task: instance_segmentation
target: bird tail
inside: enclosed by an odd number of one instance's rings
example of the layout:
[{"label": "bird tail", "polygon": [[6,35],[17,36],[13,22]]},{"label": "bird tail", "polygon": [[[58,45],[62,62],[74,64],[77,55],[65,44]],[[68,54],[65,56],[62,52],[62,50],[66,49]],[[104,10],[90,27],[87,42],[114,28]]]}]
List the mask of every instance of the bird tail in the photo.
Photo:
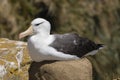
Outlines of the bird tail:
[{"label": "bird tail", "polygon": [[102,49],[106,46],[104,44],[97,44],[98,49]]},{"label": "bird tail", "polygon": [[104,48],[104,44],[96,44],[96,49],[86,54],[85,56],[91,55],[95,55],[98,51],[99,50]]}]

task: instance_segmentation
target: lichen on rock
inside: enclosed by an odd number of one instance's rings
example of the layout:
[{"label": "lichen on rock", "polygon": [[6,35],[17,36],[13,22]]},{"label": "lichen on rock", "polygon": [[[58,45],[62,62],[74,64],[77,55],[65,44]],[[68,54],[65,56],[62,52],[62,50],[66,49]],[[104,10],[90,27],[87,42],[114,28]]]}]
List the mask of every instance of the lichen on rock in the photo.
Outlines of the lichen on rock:
[{"label": "lichen on rock", "polygon": [[21,67],[22,71],[20,72],[18,71],[18,67],[17,63],[18,63],[15,57],[18,52],[21,48],[21,46],[24,50],[23,51],[23,59],[21,65],[30,61],[30,58],[28,54],[26,46],[27,44],[24,42],[12,40],[10,40],[6,38],[0,38],[0,65],[3,65],[4,66],[6,70],[6,74],[4,76],[4,80],[9,80],[7,79],[12,80],[13,80],[13,78],[16,80],[16,79],[21,80],[27,80],[28,78],[28,71],[27,71],[29,67],[29,66],[28,64],[24,66]]}]

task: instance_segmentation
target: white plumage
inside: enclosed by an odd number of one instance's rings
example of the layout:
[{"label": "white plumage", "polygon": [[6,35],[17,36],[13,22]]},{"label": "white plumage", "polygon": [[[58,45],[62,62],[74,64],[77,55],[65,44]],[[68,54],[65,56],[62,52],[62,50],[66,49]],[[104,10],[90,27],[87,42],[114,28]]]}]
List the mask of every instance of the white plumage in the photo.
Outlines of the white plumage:
[{"label": "white plumage", "polygon": [[[88,52],[89,52],[97,49],[102,46],[100,44],[98,47],[98,45],[91,41],[87,39],[79,37],[79,36],[75,34],[71,34],[70,32],[70,34],[58,35],[51,35],[50,32],[51,27],[50,23],[46,20],[41,18],[38,18],[34,19],[31,23],[31,27],[30,27],[25,31],[21,33],[20,32],[19,38],[22,38],[28,35],[30,35],[29,39],[28,40],[28,45],[29,53],[33,61],[39,62],[45,60],[65,60],[78,59],[82,56]],[[89,46],[93,47],[87,50],[88,46]],[[87,49],[85,49],[81,47],[85,47]],[[78,54],[80,50],[80,52],[82,53]],[[80,48],[81,50],[78,49]],[[75,39],[72,39],[73,38]],[[56,41],[57,40],[59,41]],[[91,45],[88,45],[89,44]]]}]

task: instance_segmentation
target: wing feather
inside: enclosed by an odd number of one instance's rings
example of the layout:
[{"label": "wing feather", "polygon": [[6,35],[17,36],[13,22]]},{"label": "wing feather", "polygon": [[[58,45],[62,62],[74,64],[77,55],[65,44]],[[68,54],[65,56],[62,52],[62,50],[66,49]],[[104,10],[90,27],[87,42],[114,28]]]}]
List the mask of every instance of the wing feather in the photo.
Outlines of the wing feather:
[{"label": "wing feather", "polygon": [[78,34],[74,33],[68,33],[66,34],[60,35],[58,34],[54,35],[56,39],[55,40],[54,42],[49,45],[49,46],[53,47],[58,51],[62,52],[66,54],[77,55],[79,57],[81,57],[89,52],[90,52],[99,48],[97,45],[98,44],[96,44],[92,41],[86,38],[80,37]]}]

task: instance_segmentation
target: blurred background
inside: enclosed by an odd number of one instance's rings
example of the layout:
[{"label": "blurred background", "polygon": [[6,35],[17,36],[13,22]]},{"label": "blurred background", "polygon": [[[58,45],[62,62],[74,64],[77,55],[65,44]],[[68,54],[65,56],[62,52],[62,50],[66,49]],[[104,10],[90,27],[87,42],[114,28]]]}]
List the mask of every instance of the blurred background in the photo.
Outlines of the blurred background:
[{"label": "blurred background", "polygon": [[98,43],[102,43],[106,46],[104,50],[99,51],[99,54],[98,54],[94,56],[89,56],[88,58],[93,64],[93,68],[94,72],[93,77],[94,80],[120,80],[120,0],[0,0],[0,38],[8,38],[14,40],[18,40],[18,37],[19,33],[23,31],[29,27],[31,21],[35,18],[39,17],[47,19],[51,23],[52,27],[52,32],[50,33],[62,33],[75,32],[79,33],[80,36],[86,37]]}]

